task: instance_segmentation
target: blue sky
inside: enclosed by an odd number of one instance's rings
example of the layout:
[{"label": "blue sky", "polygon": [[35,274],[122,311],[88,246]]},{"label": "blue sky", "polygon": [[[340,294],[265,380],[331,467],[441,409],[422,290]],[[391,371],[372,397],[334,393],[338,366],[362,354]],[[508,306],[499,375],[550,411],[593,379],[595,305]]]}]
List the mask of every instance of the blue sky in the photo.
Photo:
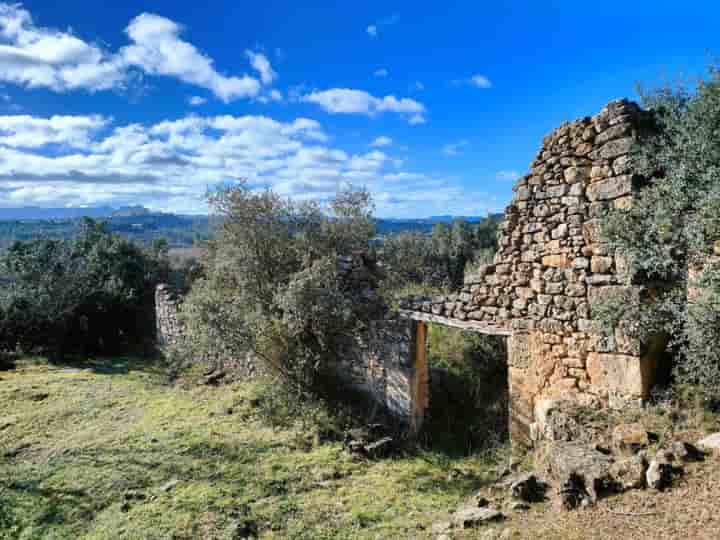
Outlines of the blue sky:
[{"label": "blue sky", "polygon": [[376,2],[215,1],[202,3],[125,1],[108,3],[68,0],[0,4],[0,217],[3,207],[143,204],[154,209],[192,213],[206,211],[203,196],[209,186],[245,177],[255,187],[269,186],[290,198],[326,200],[344,182],[367,186],[374,194],[380,216],[417,217],[440,214],[477,215],[502,210],[511,198],[513,179],[526,171],[544,135],[563,121],[594,114],[613,97],[636,97],[636,82],[649,86],[702,76],[714,52],[720,55],[720,7],[712,1],[685,2],[654,1]]}]

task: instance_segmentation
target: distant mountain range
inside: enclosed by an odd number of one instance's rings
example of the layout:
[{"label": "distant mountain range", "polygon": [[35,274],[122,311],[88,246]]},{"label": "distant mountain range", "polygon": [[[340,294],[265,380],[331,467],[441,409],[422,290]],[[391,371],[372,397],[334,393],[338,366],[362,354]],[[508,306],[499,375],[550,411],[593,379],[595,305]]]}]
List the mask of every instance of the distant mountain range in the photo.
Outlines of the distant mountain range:
[{"label": "distant mountain range", "polygon": [[147,215],[153,212],[141,206],[130,206],[118,208],[114,208],[106,206],[93,207],[57,208],[28,207],[8,208],[0,208],[0,220],[37,220],[60,219],[75,219],[83,217],[100,218],[118,216]]},{"label": "distant mountain range", "polygon": [[[38,208],[34,207],[14,208],[0,208],[0,251],[12,244],[14,240],[27,240],[40,237],[68,238],[77,232],[82,217],[89,217],[105,221],[108,232],[119,234],[141,244],[150,245],[156,238],[165,238],[172,247],[188,247],[199,241],[209,239],[218,221],[206,215],[183,215],[168,213],[154,212],[141,206],[128,206],[123,208],[99,207],[73,208]],[[437,223],[450,223],[455,220],[463,220],[472,223],[477,223],[486,220],[499,221],[502,217],[501,213],[485,217],[444,215],[413,219],[376,219],[377,231],[380,236],[404,232],[429,234]]]},{"label": "distant mountain range", "polygon": [[[18,220],[77,219],[83,217],[102,218],[150,216],[172,216],[177,214],[152,211],[140,205],[114,208],[108,206],[88,207],[53,208],[32,207],[0,208],[0,221]],[[440,215],[423,218],[382,218],[377,221],[391,224],[402,223],[416,223],[421,224],[450,223],[455,220],[461,220],[473,223],[483,221],[486,217],[474,216],[464,216]]]}]

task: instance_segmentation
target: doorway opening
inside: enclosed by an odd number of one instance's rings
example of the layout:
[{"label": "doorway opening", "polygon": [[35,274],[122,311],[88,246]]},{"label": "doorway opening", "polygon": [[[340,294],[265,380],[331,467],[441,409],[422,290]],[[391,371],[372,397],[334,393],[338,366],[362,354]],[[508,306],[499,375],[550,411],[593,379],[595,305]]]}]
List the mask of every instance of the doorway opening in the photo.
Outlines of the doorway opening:
[{"label": "doorway opening", "polygon": [[427,405],[424,414],[422,440],[428,446],[452,455],[470,455],[505,443],[509,437],[509,402],[507,337],[491,335],[455,328],[436,323],[428,323],[425,334],[426,343],[425,353],[429,383]]}]

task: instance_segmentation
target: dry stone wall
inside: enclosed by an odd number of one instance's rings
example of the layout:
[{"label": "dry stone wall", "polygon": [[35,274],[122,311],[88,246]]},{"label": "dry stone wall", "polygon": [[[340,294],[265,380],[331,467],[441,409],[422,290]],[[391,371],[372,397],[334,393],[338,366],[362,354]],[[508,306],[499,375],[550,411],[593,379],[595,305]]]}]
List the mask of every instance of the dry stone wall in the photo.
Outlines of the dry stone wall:
[{"label": "dry stone wall", "polygon": [[156,332],[156,340],[159,347],[166,347],[174,345],[181,339],[183,332],[183,328],[178,318],[179,298],[168,284],[157,284],[155,292],[155,310]]},{"label": "dry stone wall", "polygon": [[403,306],[408,315],[420,320],[434,320],[451,324],[458,321],[477,331],[491,333],[509,332],[509,358],[512,434],[516,439],[534,436],[536,410],[549,400],[570,398],[589,405],[602,406],[635,403],[647,396],[655,370],[654,359],[642,354],[640,345],[617,332],[615,336],[601,336],[592,320],[591,307],[595,299],[631,285],[622,254],[611,252],[599,235],[599,220],[606,208],[628,208],[639,179],[633,172],[629,156],[642,110],[634,103],[619,99],[608,104],[599,114],[562,125],[544,138],[542,147],[531,164],[531,170],[515,184],[513,201],[507,208],[498,235],[499,249],[493,264],[466,278],[464,287],[457,293],[442,297],[409,299]]}]

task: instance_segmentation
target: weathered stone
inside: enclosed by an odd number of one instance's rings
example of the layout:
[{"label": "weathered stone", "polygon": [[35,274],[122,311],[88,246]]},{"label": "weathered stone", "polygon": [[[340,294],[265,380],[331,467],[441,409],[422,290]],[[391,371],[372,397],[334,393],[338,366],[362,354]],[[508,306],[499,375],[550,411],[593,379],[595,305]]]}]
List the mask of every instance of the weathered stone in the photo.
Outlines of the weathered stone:
[{"label": "weathered stone", "polygon": [[632,191],[633,180],[631,175],[622,175],[624,176],[615,177],[593,183],[587,189],[587,197],[592,202],[610,200],[629,195]]},{"label": "weathered stone", "polygon": [[500,511],[487,507],[482,508],[474,507],[466,507],[458,510],[453,514],[452,521],[457,527],[465,529],[476,527],[489,522],[495,522],[503,520],[504,516]]},{"label": "weathered stone", "polygon": [[549,255],[542,257],[542,265],[559,268],[566,268],[568,265],[568,259],[566,254],[558,254],[554,255]]},{"label": "weathered stone", "polygon": [[646,480],[646,473],[648,466],[644,456],[638,454],[628,458],[618,460],[613,463],[610,468],[610,475],[616,487],[623,491],[634,489],[640,489],[644,487]]},{"label": "weathered stone", "polygon": [[646,482],[648,487],[658,490],[662,490],[671,484],[672,480],[672,466],[668,463],[661,462],[654,458],[650,463],[646,473]]},{"label": "weathered stone", "polygon": [[711,452],[720,452],[720,432],[706,436],[702,439],[698,441],[697,445],[700,449]]},{"label": "weathered stone", "polygon": [[629,424],[621,424],[615,427],[612,434],[613,445],[620,453],[635,453],[645,448],[649,445],[649,439],[648,434],[644,427],[638,423],[631,423]]},{"label": "weathered stone", "polygon": [[567,497],[567,506],[574,507],[584,500],[591,504],[597,502],[598,494],[612,485],[612,477],[610,473],[611,458],[590,445],[576,442],[562,443],[557,442],[549,445],[542,460],[547,473],[562,486],[560,491],[565,490]]}]

